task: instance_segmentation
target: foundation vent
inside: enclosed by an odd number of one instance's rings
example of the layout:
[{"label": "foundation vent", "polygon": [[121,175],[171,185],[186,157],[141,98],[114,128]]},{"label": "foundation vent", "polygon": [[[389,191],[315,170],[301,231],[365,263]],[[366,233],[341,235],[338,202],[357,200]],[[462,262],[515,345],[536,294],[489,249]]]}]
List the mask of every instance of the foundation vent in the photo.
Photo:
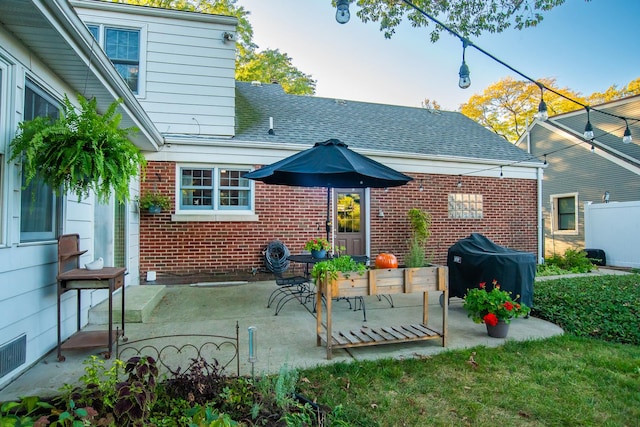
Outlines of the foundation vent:
[{"label": "foundation vent", "polygon": [[0,378],[26,362],[26,334],[24,334],[9,342],[0,345]]}]

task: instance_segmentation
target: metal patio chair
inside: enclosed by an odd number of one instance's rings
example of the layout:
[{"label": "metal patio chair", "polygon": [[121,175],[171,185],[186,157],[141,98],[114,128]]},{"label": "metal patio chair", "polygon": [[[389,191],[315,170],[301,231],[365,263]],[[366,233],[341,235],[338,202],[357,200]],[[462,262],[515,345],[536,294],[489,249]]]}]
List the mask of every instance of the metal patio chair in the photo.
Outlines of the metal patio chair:
[{"label": "metal patio chair", "polygon": [[276,306],[275,315],[277,315],[280,311],[289,301],[296,300],[303,304],[310,300],[313,294],[310,281],[307,277],[299,275],[285,275],[290,265],[288,258],[290,252],[284,243],[277,241],[273,241],[268,244],[264,252],[266,268],[275,275],[277,288],[271,293],[268,299],[267,307]]}]

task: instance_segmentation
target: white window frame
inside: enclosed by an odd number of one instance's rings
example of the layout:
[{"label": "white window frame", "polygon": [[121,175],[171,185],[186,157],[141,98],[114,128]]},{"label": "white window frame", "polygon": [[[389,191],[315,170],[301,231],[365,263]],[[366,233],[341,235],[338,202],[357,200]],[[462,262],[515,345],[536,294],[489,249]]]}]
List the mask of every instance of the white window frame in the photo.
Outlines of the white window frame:
[{"label": "white window frame", "polygon": [[140,35],[139,60],[138,85],[137,92],[132,91],[137,98],[146,98],[146,58],[147,54],[146,50],[147,40],[147,25],[137,26],[133,26],[118,22],[111,22],[107,24],[91,22],[86,23],[87,28],[92,27],[98,27],[98,44],[106,54],[104,43],[105,37],[105,28],[138,31]]},{"label": "white window frame", "polygon": [[[22,225],[20,225],[20,243],[25,244],[37,242],[54,240],[58,237],[60,229],[60,225],[62,218],[62,208],[63,198],[56,195],[52,188],[51,190],[52,203],[52,231],[44,231],[26,232],[22,231]],[[62,108],[62,102],[57,98],[48,90],[37,82],[35,79],[25,76],[24,86],[26,90],[22,97],[26,97],[26,91],[27,87],[51,104],[56,105],[60,111]],[[29,197],[21,188],[20,195],[22,204],[22,198]],[[23,102],[23,117],[27,118],[24,112],[27,104]],[[22,224],[22,219],[23,213],[21,208],[21,213],[20,224]],[[36,183],[34,179],[31,183]],[[20,180],[19,185],[23,185]]]},{"label": "white window frame", "polygon": [[[227,208],[219,208],[219,169],[241,170],[248,172],[253,169],[246,165],[220,164],[181,163],[176,164],[175,177],[176,188],[175,197],[175,213],[172,217],[172,221],[258,221],[258,217],[255,213],[255,186],[253,181],[249,179],[249,207],[239,209]],[[209,169],[213,170],[213,187],[212,192],[213,196],[212,207],[203,209],[193,208],[181,208],[181,198],[182,188],[181,181],[183,169]]]},{"label": "white window frame", "polygon": [[[577,192],[572,192],[570,193],[554,194],[550,195],[551,217],[551,229],[554,234],[559,235],[579,235],[579,200]],[[566,230],[559,230],[559,220],[558,216],[559,212],[558,205],[558,199],[573,197],[574,199],[574,229]]]}]

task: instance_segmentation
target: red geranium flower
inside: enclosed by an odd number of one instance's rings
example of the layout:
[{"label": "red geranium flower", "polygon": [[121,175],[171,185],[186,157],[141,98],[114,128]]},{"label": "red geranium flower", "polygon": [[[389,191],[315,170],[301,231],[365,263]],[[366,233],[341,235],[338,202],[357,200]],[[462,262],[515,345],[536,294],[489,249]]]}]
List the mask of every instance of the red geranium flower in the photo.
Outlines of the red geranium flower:
[{"label": "red geranium flower", "polygon": [[504,303],[504,308],[509,311],[513,310],[514,304],[508,301]]},{"label": "red geranium flower", "polygon": [[498,322],[498,320],[497,316],[493,313],[487,313],[483,318],[483,319],[485,323],[491,326],[496,326]]},{"label": "red geranium flower", "polygon": [[480,283],[479,284],[479,288],[481,289],[485,289],[486,285],[486,282],[482,282]]}]

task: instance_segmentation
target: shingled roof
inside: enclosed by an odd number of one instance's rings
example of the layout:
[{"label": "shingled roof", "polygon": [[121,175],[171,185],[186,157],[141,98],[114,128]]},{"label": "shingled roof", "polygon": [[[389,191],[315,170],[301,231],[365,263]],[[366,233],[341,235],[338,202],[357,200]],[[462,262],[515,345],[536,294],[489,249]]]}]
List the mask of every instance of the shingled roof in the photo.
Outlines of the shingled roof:
[{"label": "shingled roof", "polygon": [[[265,84],[257,85],[245,82],[236,82],[236,131],[235,140],[258,142],[265,141],[277,143],[309,145],[332,138],[336,138],[348,144],[351,148],[384,152],[413,153],[427,156],[513,162],[539,162],[523,150],[517,147],[458,112],[379,104],[286,94],[279,84]],[[269,117],[273,117],[274,135],[268,135]]]}]

